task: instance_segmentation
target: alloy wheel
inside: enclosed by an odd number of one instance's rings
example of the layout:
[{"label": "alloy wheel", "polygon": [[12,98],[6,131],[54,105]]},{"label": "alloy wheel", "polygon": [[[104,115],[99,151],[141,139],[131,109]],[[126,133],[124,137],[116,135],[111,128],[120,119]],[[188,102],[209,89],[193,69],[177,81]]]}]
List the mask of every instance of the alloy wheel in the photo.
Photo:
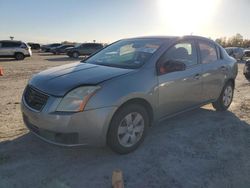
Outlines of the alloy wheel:
[{"label": "alloy wheel", "polygon": [[223,96],[223,102],[225,106],[229,106],[232,101],[233,95],[233,90],[231,85],[228,85],[224,91]]},{"label": "alloy wheel", "polygon": [[143,134],[145,123],[143,117],[140,113],[136,112],[132,112],[132,113],[127,114],[121,121],[118,128],[118,140],[120,144],[124,147],[130,147],[136,144],[141,138]]}]

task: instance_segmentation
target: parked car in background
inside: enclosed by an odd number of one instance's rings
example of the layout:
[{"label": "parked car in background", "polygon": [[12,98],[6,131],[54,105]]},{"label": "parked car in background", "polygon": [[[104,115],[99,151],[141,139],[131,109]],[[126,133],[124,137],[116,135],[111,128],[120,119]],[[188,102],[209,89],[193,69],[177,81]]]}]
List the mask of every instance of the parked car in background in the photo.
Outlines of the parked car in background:
[{"label": "parked car in background", "polygon": [[225,49],[230,56],[238,60],[242,60],[242,59],[244,55],[244,49],[239,47],[229,47],[225,48]]},{"label": "parked car in background", "polygon": [[60,46],[63,44],[59,43],[52,43],[54,44],[43,45],[41,46],[41,50],[45,52],[50,52],[51,48]]},{"label": "parked car in background", "polygon": [[31,47],[32,51],[33,49],[36,50],[40,50],[41,47],[40,44],[36,43],[30,43],[29,41],[28,45]]},{"label": "parked car in background", "polygon": [[243,74],[245,75],[246,79],[248,79],[250,82],[250,60],[247,60],[244,67]]},{"label": "parked car in background", "polygon": [[31,47],[29,46],[25,43],[21,41],[7,40],[3,40],[1,41],[0,42],[0,57],[7,58],[9,57],[14,58],[17,60],[22,60],[26,57],[28,57],[32,56],[32,54]]},{"label": "parked car in background", "polygon": [[80,44],[72,48],[67,49],[66,52],[69,57],[77,58],[82,55],[85,56],[90,55],[100,50],[104,47],[103,44],[97,43],[82,43],[84,44]]},{"label": "parked car in background", "polygon": [[238,71],[236,60],[230,57],[223,48],[213,41],[204,37],[187,36],[183,37],[148,37],[125,39],[114,43],[79,63],[68,64],[50,69],[34,75],[28,84],[23,94],[21,105],[24,123],[35,134],[46,141],[56,144],[69,146],[80,145],[96,145],[103,146],[107,144],[116,152],[123,154],[133,151],[140,145],[153,122],[161,121],[169,117],[206,104],[211,103],[216,110],[221,111],[227,110],[233,99],[235,80]]},{"label": "parked car in background", "polygon": [[69,49],[74,47],[76,45],[68,44],[64,44],[62,45],[57,47],[51,48],[50,52],[56,55],[57,54],[58,55],[59,54],[66,53],[66,49]]},{"label": "parked car in background", "polygon": [[244,50],[244,59],[249,59],[250,57],[250,50],[249,49],[245,49],[247,50]]}]

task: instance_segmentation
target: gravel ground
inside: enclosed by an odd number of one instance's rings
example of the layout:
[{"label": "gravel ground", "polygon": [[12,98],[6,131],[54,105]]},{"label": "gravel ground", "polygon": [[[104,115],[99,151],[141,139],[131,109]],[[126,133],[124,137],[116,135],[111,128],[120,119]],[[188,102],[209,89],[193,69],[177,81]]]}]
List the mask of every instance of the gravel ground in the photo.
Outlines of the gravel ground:
[{"label": "gravel ground", "polygon": [[243,64],[239,63],[239,72],[236,83],[235,98],[228,112],[215,112],[210,105],[186,113],[167,120],[151,128],[149,133],[144,142],[135,152],[127,155],[118,155],[106,148],[95,148],[85,147],[65,148],[48,144],[29,133],[22,122],[20,110],[20,103],[21,95],[26,84],[31,75],[47,68],[76,61],[63,55],[55,56],[47,54],[34,54],[34,56],[19,62],[9,59],[0,59],[0,65],[5,71],[5,75],[0,78],[0,188],[22,187],[27,188],[32,187],[70,188],[81,187],[111,187],[111,180],[112,170],[121,169],[124,175],[125,187],[142,188],[150,187],[193,188],[206,188],[210,187],[227,188],[250,188],[250,84],[242,74]]}]

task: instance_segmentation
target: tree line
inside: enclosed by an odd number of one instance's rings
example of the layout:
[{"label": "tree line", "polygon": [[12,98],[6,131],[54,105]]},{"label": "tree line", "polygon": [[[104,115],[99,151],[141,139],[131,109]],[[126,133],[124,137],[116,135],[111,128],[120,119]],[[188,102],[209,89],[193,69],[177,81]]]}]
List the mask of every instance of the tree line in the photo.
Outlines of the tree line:
[{"label": "tree line", "polygon": [[242,35],[238,33],[237,34],[231,37],[225,37],[217,38],[215,41],[225,48],[226,47],[236,47],[249,48],[250,46],[250,40],[248,39],[244,39]]}]

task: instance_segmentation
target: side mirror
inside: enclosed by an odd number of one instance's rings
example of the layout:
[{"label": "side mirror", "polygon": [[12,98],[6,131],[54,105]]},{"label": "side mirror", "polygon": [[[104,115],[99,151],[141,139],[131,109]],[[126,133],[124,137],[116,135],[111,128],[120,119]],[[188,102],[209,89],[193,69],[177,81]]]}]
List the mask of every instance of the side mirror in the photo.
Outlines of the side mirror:
[{"label": "side mirror", "polygon": [[159,75],[168,73],[173,72],[182,71],[186,70],[186,66],[185,63],[181,62],[182,61],[173,60],[169,60],[167,61],[162,63],[161,62],[159,67],[158,69],[158,73]]}]

